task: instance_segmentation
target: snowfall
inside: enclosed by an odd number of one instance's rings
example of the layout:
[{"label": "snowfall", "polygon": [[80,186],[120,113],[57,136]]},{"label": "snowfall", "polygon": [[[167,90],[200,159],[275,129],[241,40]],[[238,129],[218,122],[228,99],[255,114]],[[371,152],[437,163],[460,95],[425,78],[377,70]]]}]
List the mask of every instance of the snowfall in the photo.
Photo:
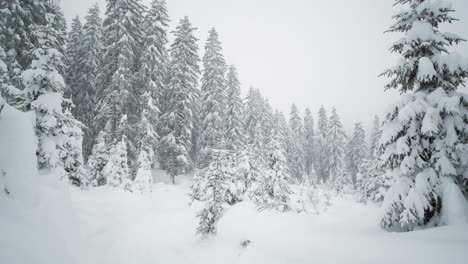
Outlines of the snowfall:
[{"label": "snowfall", "polygon": [[[468,224],[441,227],[407,233],[393,233],[382,230],[378,225],[380,210],[377,205],[356,203],[354,196],[339,196],[331,199],[329,206],[305,213],[280,213],[272,211],[259,211],[249,202],[240,203],[228,209],[218,223],[216,236],[205,238],[197,236],[195,232],[197,224],[196,214],[201,204],[191,203],[188,195],[191,182],[190,175],[180,176],[175,185],[169,184],[169,178],[160,170],[154,170],[154,182],[152,194],[140,195],[106,187],[78,189],[55,177],[53,173],[35,169],[35,157],[34,140],[30,118],[6,105],[0,118],[0,188],[8,188],[9,196],[0,194],[0,263],[11,264],[51,264],[96,263],[103,264],[136,263],[140,264],[171,263],[256,263],[410,263],[414,264],[447,263],[468,263]],[[246,247],[240,245],[247,240],[251,242]]]}]

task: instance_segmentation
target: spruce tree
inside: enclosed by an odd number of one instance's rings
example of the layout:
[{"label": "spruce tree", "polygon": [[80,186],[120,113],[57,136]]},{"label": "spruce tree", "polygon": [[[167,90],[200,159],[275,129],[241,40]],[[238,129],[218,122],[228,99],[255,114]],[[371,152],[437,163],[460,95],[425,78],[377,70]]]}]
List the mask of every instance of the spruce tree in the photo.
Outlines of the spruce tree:
[{"label": "spruce tree", "polygon": [[[81,104],[81,100],[78,98],[82,91],[80,91],[80,85],[82,73],[82,68],[79,62],[83,56],[81,43],[83,39],[83,33],[81,19],[77,16],[72,20],[71,29],[68,35],[66,46],[66,56],[65,65],[66,63],[65,77],[67,88],[65,92],[65,95],[70,98]],[[79,116],[75,116],[80,120]]]},{"label": "spruce tree", "polygon": [[[152,105],[160,112],[163,91],[165,88],[165,79],[167,76],[167,68],[168,58],[167,45],[168,41],[167,36],[167,31],[169,19],[167,13],[166,2],[163,0],[152,0],[150,8],[145,17],[144,26],[145,39],[143,44],[144,46],[144,50],[142,54],[140,70],[139,70],[137,78],[138,80],[137,84],[140,88],[140,93],[142,94],[148,93],[151,97]],[[154,113],[148,116],[150,123],[157,129],[159,114]],[[142,109],[145,109],[147,100],[143,100]]]},{"label": "spruce tree", "polygon": [[128,166],[127,147],[126,136],[124,135],[120,141],[115,142],[113,146],[110,150],[109,160],[103,170],[103,174],[106,179],[106,184],[112,187],[125,189],[130,191],[129,179],[130,175],[130,171]]},{"label": "spruce tree", "polygon": [[209,156],[208,151],[223,137],[225,126],[225,121],[226,113],[225,109],[227,101],[226,84],[225,74],[227,66],[222,52],[221,42],[219,41],[218,32],[213,28],[209,31],[209,35],[205,47],[205,53],[203,59],[203,73],[201,81],[200,116],[201,125],[199,142],[200,154],[200,161],[202,166],[207,165]]},{"label": "spruce tree", "polygon": [[425,226],[433,226],[450,223],[446,216],[459,213],[460,208],[466,208],[466,198],[462,196],[463,183],[466,179],[468,164],[468,142],[467,123],[468,95],[456,90],[463,85],[468,74],[468,67],[460,63],[458,55],[449,52],[449,47],[464,40],[454,33],[443,33],[438,28],[441,23],[455,20],[450,14],[454,11],[449,2],[438,2],[419,0],[399,0],[395,3],[402,5],[403,10],[394,16],[395,22],[388,31],[404,33],[404,37],[393,44],[390,51],[400,54],[402,58],[397,65],[387,70],[383,74],[391,79],[385,89],[397,89],[403,94],[401,102],[394,106],[386,116],[383,127],[381,142],[384,149],[382,158],[386,166],[394,176],[394,182],[388,191],[383,202],[384,215],[381,221],[381,226],[386,229],[398,231],[409,231]]},{"label": "spruce tree", "polygon": [[[138,102],[140,97],[139,88],[133,85],[137,68],[142,38],[142,18],[143,8],[139,0],[108,0],[106,14],[106,18],[103,23],[103,55],[99,75],[100,83],[100,87],[97,118],[95,124],[98,130],[107,122],[111,124],[109,134],[112,141],[119,140],[117,136],[117,132],[119,121],[123,115],[127,115],[129,124],[132,125],[138,121],[140,116],[140,105]],[[133,145],[134,137],[133,133],[127,133],[128,139]]]},{"label": "spruce tree", "polygon": [[326,142],[327,142],[329,150],[329,174],[332,179],[335,183],[335,188],[341,189],[344,185],[349,184],[351,180],[345,172],[345,149],[346,135],[343,128],[339,115],[337,113],[335,108],[332,108],[329,123],[328,133]]},{"label": "spruce tree", "polygon": [[304,163],[305,159],[304,146],[304,138],[302,121],[297,107],[294,103],[291,108],[289,124],[287,158],[292,177],[301,182],[305,172]]},{"label": "spruce tree", "polygon": [[34,58],[33,53],[38,40],[32,32],[38,25],[43,25],[47,23],[45,15],[47,12],[45,3],[41,1],[25,0],[9,0],[0,2],[0,47],[2,47],[5,53],[4,62],[6,67],[7,75],[5,82],[0,88],[5,100],[11,105],[21,110],[26,110],[22,108],[24,99],[21,91],[25,89],[22,77],[22,72],[28,68]]},{"label": "spruce tree", "polygon": [[368,151],[366,141],[365,131],[363,127],[362,123],[359,122],[354,125],[353,133],[348,143],[346,153],[346,157],[348,173],[351,177],[353,184],[355,185],[357,181],[357,176],[360,171],[361,167],[368,156],[367,155]]},{"label": "spruce tree", "polygon": [[244,126],[242,116],[243,118],[243,105],[241,97],[241,92],[240,83],[238,77],[237,71],[234,65],[230,65],[227,77],[227,101],[226,122],[225,135],[227,147],[230,150],[235,150],[240,149],[244,146],[245,142],[243,131]]},{"label": "spruce tree", "polygon": [[262,178],[258,187],[255,193],[256,195],[256,201],[260,209],[274,209],[283,212],[291,210],[290,201],[290,197],[291,191],[290,186],[291,178],[288,167],[282,142],[284,141],[281,134],[281,131],[275,129],[273,137],[269,145],[269,155],[267,161],[267,168],[265,174]]},{"label": "spruce tree", "polygon": [[329,123],[327,114],[325,109],[322,105],[318,112],[318,117],[316,143],[316,152],[315,150],[316,161],[315,170],[319,178],[322,182],[326,182],[329,178],[329,147],[327,141],[328,134],[329,130]]},{"label": "spruce tree", "polygon": [[78,61],[81,74],[77,80],[75,91],[72,96],[76,106],[72,111],[73,115],[85,125],[83,141],[83,157],[87,160],[89,155],[91,155],[94,141],[98,134],[102,126],[97,126],[92,122],[97,114],[96,109],[98,89],[98,75],[100,71],[102,52],[102,20],[100,16],[100,11],[99,7],[96,3],[89,10],[85,18],[85,23],[83,27],[83,36],[80,43],[81,47],[81,54]]},{"label": "spruce tree", "polygon": [[305,172],[309,177],[309,181],[311,176],[316,172],[314,172],[315,156],[315,147],[314,143],[315,139],[314,122],[312,115],[312,113],[309,108],[306,108],[304,118],[304,148],[305,160],[304,164],[305,168]]},{"label": "spruce tree", "polygon": [[228,169],[229,156],[229,152],[225,150],[216,148],[218,149],[212,149],[208,152],[213,156],[210,159],[210,163],[205,171],[206,183],[206,191],[204,191],[201,199],[204,203],[204,208],[196,214],[200,220],[199,225],[197,228],[197,233],[204,236],[216,234],[216,224],[221,217],[224,211],[224,207],[229,198],[230,176],[231,175]]},{"label": "spruce tree", "polygon": [[370,135],[370,141],[369,152],[368,156],[371,158],[378,157],[380,143],[380,139],[382,134],[381,123],[379,118],[377,115],[374,117],[373,126]]},{"label": "spruce tree", "polygon": [[101,131],[96,139],[96,142],[93,147],[92,152],[87,161],[87,165],[89,169],[89,181],[92,186],[101,186],[106,184],[106,179],[103,173],[103,170],[110,158],[109,150],[107,144],[108,140],[106,139],[107,135],[104,131]]},{"label": "spruce tree", "polygon": [[194,105],[197,88],[197,81],[199,73],[198,61],[199,63],[197,40],[193,34],[195,30],[192,26],[187,16],[181,20],[174,33],[175,37],[170,49],[169,80],[164,97],[168,102],[160,119],[160,128],[161,138],[158,149],[158,155],[160,166],[168,172],[174,184],[176,175],[187,172],[192,169],[192,161],[190,160],[189,153],[191,147],[194,118],[193,114],[195,109]]},{"label": "spruce tree", "polygon": [[138,133],[137,142],[139,142],[139,154],[137,162],[137,169],[134,183],[134,187],[141,192],[146,193],[151,191],[152,177],[152,169],[155,158],[155,151],[157,144],[158,136],[153,125],[149,120],[148,116],[157,115],[158,113],[157,109],[152,102],[152,98],[150,94],[146,93],[141,100],[147,102],[145,107],[142,112],[140,121],[138,125]]},{"label": "spruce tree", "polygon": [[35,40],[33,52],[34,56],[28,69],[22,72],[22,76],[24,89],[18,94],[21,99],[20,107],[26,111],[34,110],[36,119],[36,134],[38,138],[38,158],[39,168],[51,169],[60,177],[68,177],[72,183],[79,186],[86,183],[86,179],[83,173],[81,151],[82,124],[75,119],[71,113],[72,102],[63,98],[65,83],[59,69],[63,68],[63,55],[60,51],[62,44],[58,36],[61,32],[60,24],[55,23],[57,17],[49,11],[59,7],[49,7],[44,10],[45,24],[36,24],[32,26],[32,34]]}]

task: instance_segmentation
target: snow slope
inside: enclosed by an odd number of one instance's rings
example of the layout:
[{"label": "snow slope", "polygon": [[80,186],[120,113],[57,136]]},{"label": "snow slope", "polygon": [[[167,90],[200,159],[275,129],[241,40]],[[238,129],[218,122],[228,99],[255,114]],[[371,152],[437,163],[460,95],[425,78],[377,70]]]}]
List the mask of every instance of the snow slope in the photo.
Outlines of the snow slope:
[{"label": "snow slope", "polygon": [[[351,199],[337,198],[332,201],[333,205],[326,212],[319,215],[313,214],[278,213],[265,211],[260,213],[248,202],[241,203],[229,209],[219,223],[217,236],[204,240],[195,235],[197,220],[194,216],[200,204],[189,205],[188,195],[190,182],[186,177],[179,178],[177,186],[167,184],[168,179],[160,172],[156,172],[153,193],[148,196],[134,195],[105,187],[86,190],[72,189],[72,200],[87,245],[93,248],[95,259],[99,263],[143,263],[270,263],[410,263],[414,264],[445,263],[465,263],[468,256],[468,224],[406,233],[389,233],[380,229],[377,224],[380,212],[377,208],[354,203]],[[252,243],[244,249],[239,245],[247,238]]]}]

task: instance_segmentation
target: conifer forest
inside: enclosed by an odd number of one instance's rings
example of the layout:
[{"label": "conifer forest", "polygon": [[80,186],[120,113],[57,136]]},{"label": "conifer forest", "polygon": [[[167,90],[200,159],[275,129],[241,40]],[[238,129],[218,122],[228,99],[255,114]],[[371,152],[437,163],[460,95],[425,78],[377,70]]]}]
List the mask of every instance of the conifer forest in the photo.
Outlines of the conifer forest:
[{"label": "conifer forest", "polygon": [[468,264],[468,87],[468,4],[463,0],[417,0],[351,1],[205,0],[0,0],[0,263],[9,264],[173,264],[249,263],[256,264],[357,263]]}]

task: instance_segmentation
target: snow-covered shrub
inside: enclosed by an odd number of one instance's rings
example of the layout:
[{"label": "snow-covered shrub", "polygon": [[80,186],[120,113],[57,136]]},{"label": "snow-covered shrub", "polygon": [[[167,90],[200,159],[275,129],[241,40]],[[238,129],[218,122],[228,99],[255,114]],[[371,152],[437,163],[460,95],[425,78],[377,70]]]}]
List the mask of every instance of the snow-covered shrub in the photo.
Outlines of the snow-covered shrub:
[{"label": "snow-covered shrub", "polygon": [[197,213],[200,221],[196,232],[204,236],[216,233],[216,224],[222,215],[225,207],[231,198],[229,193],[230,181],[228,150],[211,149],[210,151],[211,155],[209,167],[204,170],[206,182],[197,186],[205,188],[204,189],[200,196],[200,200],[204,203],[203,209]]}]

